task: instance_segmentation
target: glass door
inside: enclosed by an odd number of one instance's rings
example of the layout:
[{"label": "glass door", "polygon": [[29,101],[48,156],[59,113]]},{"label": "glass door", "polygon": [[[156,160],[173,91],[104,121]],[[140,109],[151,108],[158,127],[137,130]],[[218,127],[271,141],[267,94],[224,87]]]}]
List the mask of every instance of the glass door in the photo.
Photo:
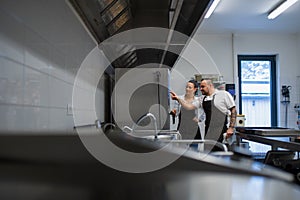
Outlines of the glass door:
[{"label": "glass door", "polygon": [[246,119],[245,122],[245,126],[268,127],[277,126],[277,118],[276,95],[276,83],[275,56],[261,56],[243,55],[239,55],[238,58],[239,87],[239,112],[245,115]]}]

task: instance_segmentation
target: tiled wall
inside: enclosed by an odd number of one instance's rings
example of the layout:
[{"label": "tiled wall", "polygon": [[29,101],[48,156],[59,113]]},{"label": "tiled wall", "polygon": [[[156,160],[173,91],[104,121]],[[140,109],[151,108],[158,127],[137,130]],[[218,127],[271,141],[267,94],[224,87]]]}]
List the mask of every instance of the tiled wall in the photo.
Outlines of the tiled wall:
[{"label": "tiled wall", "polygon": [[[31,0],[22,1],[18,0],[2,0],[0,3],[0,107],[0,131],[26,131],[30,130],[39,131],[63,131],[71,133],[74,125],[73,116],[67,112],[67,105],[72,103],[72,92],[74,80],[78,69],[85,56],[96,46],[93,42],[76,17],[64,0],[53,0],[49,1]],[[103,100],[103,95],[102,91],[96,93],[102,96],[97,98]]]}]

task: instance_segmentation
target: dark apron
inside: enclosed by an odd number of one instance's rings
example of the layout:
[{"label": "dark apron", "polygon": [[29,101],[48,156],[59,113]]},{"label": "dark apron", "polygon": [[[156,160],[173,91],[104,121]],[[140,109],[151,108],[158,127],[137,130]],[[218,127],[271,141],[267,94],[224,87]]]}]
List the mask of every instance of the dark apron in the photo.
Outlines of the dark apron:
[{"label": "dark apron", "polygon": [[213,95],[213,99],[209,101],[205,101],[205,100],[207,96],[205,96],[202,104],[204,111],[206,115],[205,126],[205,139],[214,140],[220,142],[224,141],[223,140],[223,135],[227,130],[227,115],[226,115],[219,110],[219,109],[215,107],[214,103],[214,99],[215,97]]},{"label": "dark apron", "polygon": [[195,110],[187,110],[182,107],[181,108],[179,118],[178,128],[177,129],[182,136],[182,139],[201,139],[200,132],[200,130],[198,126],[198,122],[197,124],[193,119],[195,116]]}]

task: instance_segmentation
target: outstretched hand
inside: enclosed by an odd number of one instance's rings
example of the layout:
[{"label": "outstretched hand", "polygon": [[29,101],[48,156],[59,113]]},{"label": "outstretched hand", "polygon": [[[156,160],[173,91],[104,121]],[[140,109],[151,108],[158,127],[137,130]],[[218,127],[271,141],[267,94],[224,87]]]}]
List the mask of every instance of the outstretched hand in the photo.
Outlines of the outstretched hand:
[{"label": "outstretched hand", "polygon": [[178,100],[178,96],[176,95],[177,94],[171,91],[170,92],[172,100]]}]

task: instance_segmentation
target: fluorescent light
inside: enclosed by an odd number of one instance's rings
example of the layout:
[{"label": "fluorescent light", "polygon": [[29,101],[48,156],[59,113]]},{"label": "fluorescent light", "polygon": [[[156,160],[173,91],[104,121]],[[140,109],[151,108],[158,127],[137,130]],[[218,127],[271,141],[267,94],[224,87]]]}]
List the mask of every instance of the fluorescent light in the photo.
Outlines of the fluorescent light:
[{"label": "fluorescent light", "polygon": [[221,0],[214,0],[209,9],[204,18],[209,18],[210,16],[214,11],[220,1]]},{"label": "fluorescent light", "polygon": [[298,1],[299,0],[286,0],[271,12],[269,13],[268,18],[269,19],[273,19],[275,18],[283,12],[288,8]]}]

